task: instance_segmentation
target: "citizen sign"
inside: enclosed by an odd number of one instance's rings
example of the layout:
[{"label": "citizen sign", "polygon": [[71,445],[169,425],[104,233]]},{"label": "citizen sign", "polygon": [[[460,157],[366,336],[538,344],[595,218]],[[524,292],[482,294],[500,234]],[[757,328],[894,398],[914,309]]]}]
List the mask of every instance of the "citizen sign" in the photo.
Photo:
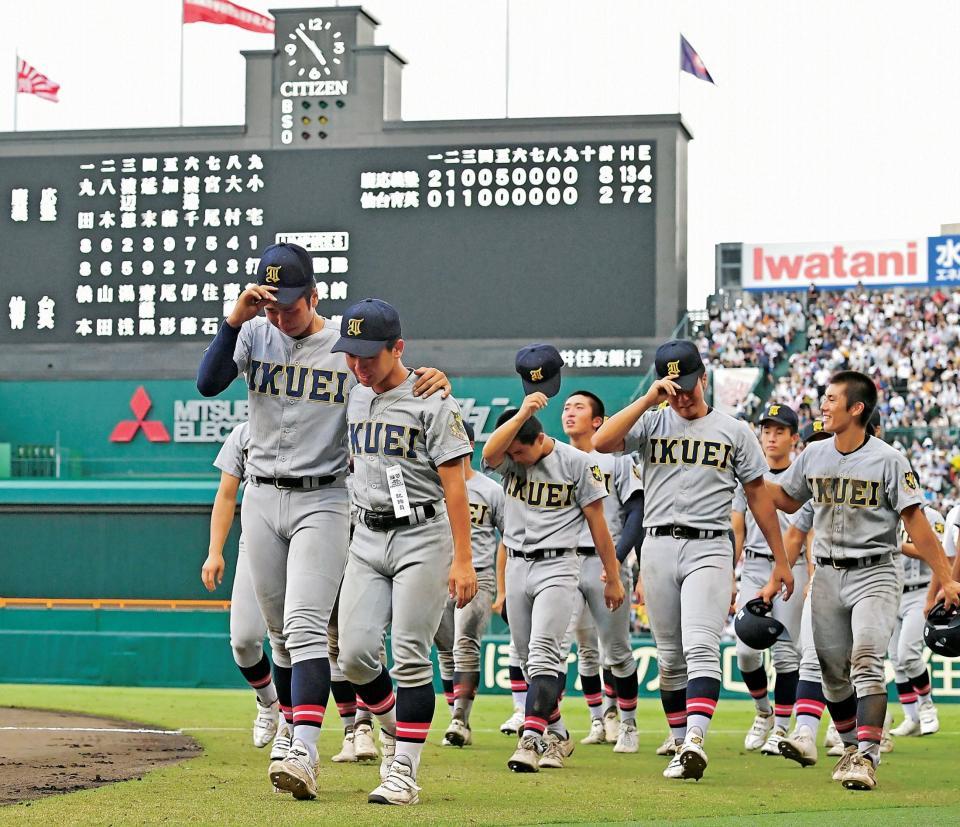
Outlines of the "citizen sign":
[{"label": "citizen sign", "polygon": [[223,443],[235,427],[248,419],[248,400],[176,400],[174,405],[173,441],[184,443]]},{"label": "citizen sign", "polygon": [[908,239],[895,241],[863,242],[776,244],[743,244],[742,249],[742,272],[741,281],[743,289],[804,289],[811,284],[821,287],[881,286],[926,284],[928,279],[927,239]]}]

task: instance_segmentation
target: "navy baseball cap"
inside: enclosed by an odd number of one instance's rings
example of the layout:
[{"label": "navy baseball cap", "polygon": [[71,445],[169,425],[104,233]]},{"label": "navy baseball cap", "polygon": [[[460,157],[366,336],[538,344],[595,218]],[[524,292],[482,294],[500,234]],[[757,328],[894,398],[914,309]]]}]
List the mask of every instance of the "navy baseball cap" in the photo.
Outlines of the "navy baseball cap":
[{"label": "navy baseball cap", "polygon": [[822,419],[815,419],[804,426],[800,433],[800,439],[805,444],[825,439],[831,438],[832,434],[825,430]]},{"label": "navy baseball cap", "polygon": [[257,285],[277,288],[275,294],[276,302],[283,305],[293,304],[302,296],[306,295],[316,287],[312,259],[305,249],[296,244],[273,244],[262,251],[257,270]]},{"label": "navy baseball cap", "polygon": [[771,403],[763,412],[759,420],[761,425],[766,422],[772,422],[789,428],[792,433],[797,433],[799,429],[799,418],[795,411],[788,406],[776,403]]},{"label": "navy baseball cap", "polygon": [[563,361],[559,352],[554,346],[547,344],[531,344],[521,349],[516,355],[515,368],[521,379],[525,393],[542,392],[548,397],[554,397],[560,390]]},{"label": "navy baseball cap", "polygon": [[472,443],[475,442],[475,431],[473,425],[469,422],[463,420],[463,426],[468,438],[468,441]]},{"label": "navy baseball cap", "polygon": [[367,298],[353,305],[344,312],[341,323],[340,337],[332,348],[332,352],[344,352],[357,357],[374,357],[391,341],[401,337],[401,330],[399,314],[393,306],[382,300],[374,298]]},{"label": "navy baseball cap", "polygon": [[673,374],[678,377],[674,381],[679,385],[682,391],[688,392],[692,390],[705,372],[705,367],[697,347],[693,342],[686,340],[670,340],[660,345],[657,349],[655,356],[655,368],[659,380]]}]

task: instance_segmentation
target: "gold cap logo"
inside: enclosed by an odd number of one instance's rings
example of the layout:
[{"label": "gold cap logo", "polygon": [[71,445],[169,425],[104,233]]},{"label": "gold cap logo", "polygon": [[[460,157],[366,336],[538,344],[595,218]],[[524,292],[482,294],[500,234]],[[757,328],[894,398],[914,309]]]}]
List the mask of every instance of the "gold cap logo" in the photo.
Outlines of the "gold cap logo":
[{"label": "gold cap logo", "polygon": [[780,405],[771,405],[768,412],[770,416],[778,416],[780,411]]},{"label": "gold cap logo", "polygon": [[347,336],[359,336],[361,332],[361,325],[364,320],[361,318],[351,318],[348,322]]},{"label": "gold cap logo", "polygon": [[815,420],[813,423],[813,431],[816,433],[823,431],[823,422],[820,420]]},{"label": "gold cap logo", "polygon": [[668,362],[667,367],[667,375],[679,375],[680,373],[679,360],[678,360]]},{"label": "gold cap logo", "polygon": [[266,269],[265,282],[270,283],[279,283],[280,279],[280,265],[274,266],[267,266]]},{"label": "gold cap logo", "polygon": [[542,367],[530,371],[530,381],[534,382],[538,382],[543,380],[543,371]]}]

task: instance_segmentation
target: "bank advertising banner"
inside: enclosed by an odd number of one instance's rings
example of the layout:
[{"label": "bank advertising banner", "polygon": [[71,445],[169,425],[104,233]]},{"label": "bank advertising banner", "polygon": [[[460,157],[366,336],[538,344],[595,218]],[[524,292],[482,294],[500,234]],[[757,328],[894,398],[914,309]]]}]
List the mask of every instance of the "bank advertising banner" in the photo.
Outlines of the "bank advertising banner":
[{"label": "bank advertising banner", "polygon": [[805,289],[812,285],[820,289],[863,287],[926,286],[947,285],[960,282],[960,235],[878,241],[765,243],[742,244],[741,286],[748,290],[782,290]]}]

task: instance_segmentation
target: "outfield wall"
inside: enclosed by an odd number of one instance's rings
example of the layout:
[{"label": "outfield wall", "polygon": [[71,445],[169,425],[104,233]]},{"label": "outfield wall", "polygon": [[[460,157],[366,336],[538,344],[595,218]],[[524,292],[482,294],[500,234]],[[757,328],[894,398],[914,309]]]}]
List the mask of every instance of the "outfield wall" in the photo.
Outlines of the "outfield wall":
[{"label": "outfield wall", "polygon": [[[32,683],[219,688],[241,688],[244,683],[231,658],[227,611],[164,611],[156,610],[4,608],[0,610],[0,683]],[[481,693],[508,694],[510,690],[508,670],[508,638],[500,620],[495,618],[497,632],[484,638],[481,653]],[[939,701],[960,701],[960,660],[951,661],[925,651],[931,665],[934,693]],[[633,639],[634,654],[638,662],[640,695],[646,698],[658,698],[658,677],[655,645],[650,637],[638,636]],[[734,643],[722,644],[722,697],[750,699],[737,667]],[[570,694],[580,694],[575,651],[568,660]],[[892,669],[886,664],[891,698],[895,698]],[[440,691],[438,673],[435,669],[436,687]]]}]

